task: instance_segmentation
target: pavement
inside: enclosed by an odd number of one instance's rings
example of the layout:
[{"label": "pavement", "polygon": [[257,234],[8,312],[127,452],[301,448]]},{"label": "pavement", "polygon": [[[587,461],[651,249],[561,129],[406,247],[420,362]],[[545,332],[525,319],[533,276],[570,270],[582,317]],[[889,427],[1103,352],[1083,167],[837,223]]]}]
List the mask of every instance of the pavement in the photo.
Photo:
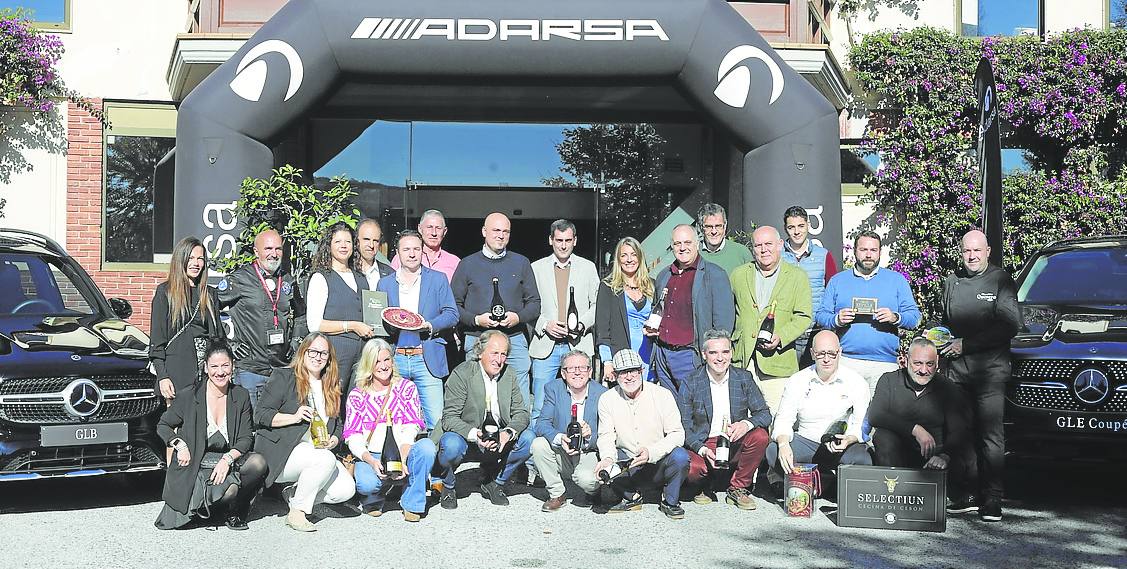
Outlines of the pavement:
[{"label": "pavement", "polygon": [[459,495],[474,491],[460,500],[458,510],[448,511],[435,506],[420,523],[407,523],[396,510],[377,518],[361,515],[348,505],[318,506],[313,514],[318,532],[302,535],[283,526],[283,505],[263,496],[253,506],[248,531],[196,529],[159,531],[152,524],[162,506],[160,473],[0,483],[0,527],[3,567],[303,567],[494,568],[563,568],[622,567],[661,568],[832,567],[1069,567],[1127,568],[1127,494],[1122,490],[1127,468],[1124,464],[1044,463],[1009,460],[1004,522],[987,525],[975,516],[950,516],[946,533],[932,533],[838,528],[833,521],[833,504],[819,499],[813,519],[788,518],[778,506],[761,498],[756,511],[740,511],[721,502],[703,506],[684,501],[685,520],[669,520],[650,502],[640,512],[600,515],[569,504],[555,513],[541,513],[542,491],[512,485],[509,507],[492,506],[477,493],[475,468],[459,472]]}]

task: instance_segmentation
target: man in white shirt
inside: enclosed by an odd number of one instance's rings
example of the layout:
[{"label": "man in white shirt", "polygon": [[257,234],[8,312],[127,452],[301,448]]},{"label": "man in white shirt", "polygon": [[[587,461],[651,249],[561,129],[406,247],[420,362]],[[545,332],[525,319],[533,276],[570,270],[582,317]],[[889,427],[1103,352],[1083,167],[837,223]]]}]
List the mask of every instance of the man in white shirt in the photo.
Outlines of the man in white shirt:
[{"label": "man in white shirt", "polygon": [[369,285],[369,290],[375,290],[378,282],[382,277],[392,274],[394,271],[379,249],[382,244],[382,229],[376,219],[366,218],[359,223],[356,231],[357,249],[360,255],[360,266],[356,268],[366,277]]},{"label": "man in white shirt", "polygon": [[772,427],[772,441],[766,452],[772,480],[779,480],[782,474],[791,472],[795,463],[816,463],[822,471],[828,473],[841,464],[871,465],[872,461],[865,445],[860,443],[862,423],[867,411],[870,395],[868,384],[860,374],[840,365],[841,347],[836,334],[832,331],[824,330],[814,336],[812,347],[815,365],[799,371],[787,380],[778,412]]}]

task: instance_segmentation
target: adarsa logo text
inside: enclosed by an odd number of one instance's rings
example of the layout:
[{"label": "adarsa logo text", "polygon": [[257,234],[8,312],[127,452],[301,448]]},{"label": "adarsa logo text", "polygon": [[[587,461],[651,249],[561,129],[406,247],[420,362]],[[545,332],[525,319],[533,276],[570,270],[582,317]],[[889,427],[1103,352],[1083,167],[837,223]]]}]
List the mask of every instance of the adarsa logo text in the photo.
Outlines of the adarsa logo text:
[{"label": "adarsa logo text", "polygon": [[437,37],[457,41],[485,41],[497,39],[504,41],[521,38],[533,41],[547,41],[555,38],[574,41],[632,41],[639,38],[655,38],[660,41],[669,41],[669,37],[657,20],[650,19],[626,20],[602,19],[502,19],[385,18],[367,17],[360,22],[351,36],[352,39],[417,40],[427,37]]}]

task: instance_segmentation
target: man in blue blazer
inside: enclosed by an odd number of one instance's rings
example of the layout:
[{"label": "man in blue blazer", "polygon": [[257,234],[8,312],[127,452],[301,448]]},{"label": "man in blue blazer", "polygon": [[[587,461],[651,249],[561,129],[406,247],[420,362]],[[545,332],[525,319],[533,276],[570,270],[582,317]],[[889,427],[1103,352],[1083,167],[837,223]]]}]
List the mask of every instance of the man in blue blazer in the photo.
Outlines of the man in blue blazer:
[{"label": "man in blue blazer", "polygon": [[[561,360],[564,381],[554,380],[545,385],[545,400],[534,429],[537,437],[531,445],[532,458],[540,476],[545,482],[550,498],[542,505],[542,511],[549,512],[556,511],[566,504],[565,477],[582,490],[583,496],[577,496],[573,502],[577,505],[589,505],[600,487],[593,468],[598,461],[596,439],[591,434],[597,432],[599,398],[608,390],[598,383],[590,381],[592,368],[590,356],[581,350],[572,350],[564,355]],[[573,449],[566,431],[572,419],[572,406],[575,406],[582,431],[582,446]]]},{"label": "man in blue blazer", "polygon": [[458,312],[450,286],[444,274],[422,266],[422,240],[417,231],[407,230],[400,234],[397,245],[400,268],[379,280],[376,289],[387,293],[389,306],[403,308],[421,315],[425,321],[423,329],[417,331],[399,330],[389,326],[392,335],[391,343],[396,346],[395,362],[400,375],[416,384],[427,429],[432,430],[441,418],[443,409],[443,379],[449,374],[444,333],[454,328],[458,320]]},{"label": "man in blue blazer", "polygon": [[[678,402],[685,431],[685,446],[691,451],[687,481],[692,484],[700,484],[702,490],[694,499],[694,503],[705,504],[713,501],[712,482],[723,482],[727,488],[726,502],[744,510],[756,509],[756,504],[750,492],[756,470],[762,461],[769,442],[769,431],[772,419],[768,406],[751,373],[747,370],[732,366],[732,341],[727,330],[709,330],[704,334],[701,344],[701,352],[706,364],[684,379],[681,383]],[[717,468],[717,443],[721,436],[730,442],[728,468]]]}]

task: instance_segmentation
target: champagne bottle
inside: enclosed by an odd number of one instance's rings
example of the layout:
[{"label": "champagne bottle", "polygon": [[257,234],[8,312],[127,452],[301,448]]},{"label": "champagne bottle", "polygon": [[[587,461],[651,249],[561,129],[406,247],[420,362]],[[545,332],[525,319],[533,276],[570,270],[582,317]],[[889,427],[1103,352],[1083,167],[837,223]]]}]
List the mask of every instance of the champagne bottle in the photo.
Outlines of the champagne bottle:
[{"label": "champagne bottle", "polygon": [[721,469],[725,469],[729,468],[730,454],[730,441],[727,435],[727,430],[729,426],[729,421],[726,413],[722,420],[721,432],[717,438],[715,452],[715,466]]},{"label": "champagne bottle", "polygon": [[307,404],[313,410],[309,428],[312,441],[315,447],[323,447],[328,443],[329,437],[326,422],[317,411],[313,394],[311,392],[307,398]]},{"label": "champagne bottle", "polygon": [[578,312],[575,299],[575,288],[570,286],[569,297],[569,303],[566,315],[566,325],[568,335],[573,338],[578,338],[582,333]]},{"label": "champagne bottle", "polygon": [[381,465],[385,474],[389,476],[392,480],[397,480],[403,478],[403,463],[401,454],[393,432],[393,427],[390,409],[388,409],[386,416],[386,428],[381,457]]},{"label": "champagne bottle", "polygon": [[484,418],[480,431],[480,437],[482,441],[487,441],[497,442],[499,439],[499,424],[494,416],[491,407],[491,400],[487,392],[486,399],[486,406]]},{"label": "champagne bottle", "polygon": [[655,330],[659,329],[662,320],[668,288],[663,288],[653,306],[650,314],[644,325],[646,327]]},{"label": "champagne bottle", "polygon": [[499,280],[496,276],[492,278],[493,293],[490,311],[490,318],[495,322],[500,322],[504,320],[507,311],[504,305],[499,289]]},{"label": "champagne bottle", "polygon": [[582,428],[578,418],[578,404],[573,404],[571,408],[571,419],[566,428],[566,435],[568,438],[568,443],[571,448],[578,451],[582,450],[583,442]]},{"label": "champagne bottle", "polygon": [[757,336],[757,341],[761,344],[767,344],[771,342],[774,335],[775,321],[775,303],[771,303],[768,308],[768,313],[762,324]]}]

